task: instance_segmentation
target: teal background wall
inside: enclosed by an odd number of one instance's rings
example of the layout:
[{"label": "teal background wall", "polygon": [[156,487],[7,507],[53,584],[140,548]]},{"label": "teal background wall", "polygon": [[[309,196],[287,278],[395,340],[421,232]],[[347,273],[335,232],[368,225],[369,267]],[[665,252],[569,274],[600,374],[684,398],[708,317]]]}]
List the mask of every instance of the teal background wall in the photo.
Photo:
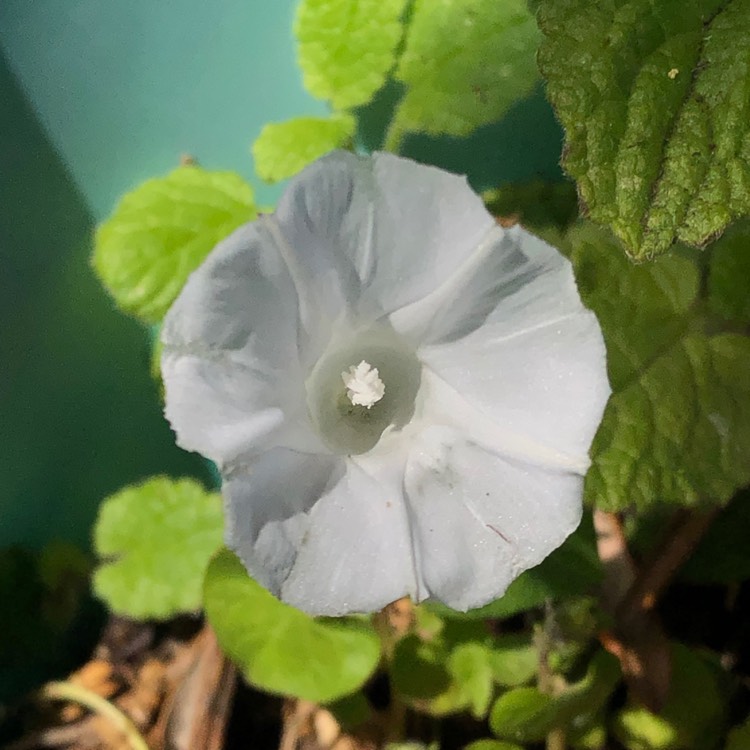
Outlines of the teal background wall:
[{"label": "teal background wall", "polygon": [[[273,203],[281,189],[257,184],[248,147],[265,122],[325,112],[325,106],[305,94],[296,64],[291,25],[296,0],[128,0],[4,0],[0,5],[0,438],[0,547],[13,543],[37,546],[57,536],[86,545],[99,500],[122,485],[155,473],[206,473],[201,461],[176,449],[148,373],[149,346],[145,331],[115,311],[88,267],[93,225],[109,213],[119,195],[145,179],[172,169],[182,154],[190,154],[209,169],[237,169],[255,184],[260,203]],[[406,154],[457,170],[467,168],[477,188],[538,177],[559,178],[560,132],[540,89],[498,123],[463,141],[412,137],[406,142]],[[375,147],[396,88],[391,87],[363,112],[362,143]]]}]

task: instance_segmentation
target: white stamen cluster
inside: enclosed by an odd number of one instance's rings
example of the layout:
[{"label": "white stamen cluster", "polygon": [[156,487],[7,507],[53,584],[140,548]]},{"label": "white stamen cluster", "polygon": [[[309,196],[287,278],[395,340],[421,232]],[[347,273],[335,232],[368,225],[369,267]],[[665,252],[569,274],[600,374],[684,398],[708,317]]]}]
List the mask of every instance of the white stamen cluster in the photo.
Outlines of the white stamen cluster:
[{"label": "white stamen cluster", "polygon": [[347,396],[352,404],[364,406],[369,409],[384,397],[385,385],[379,377],[378,369],[373,367],[363,359],[358,365],[349,367],[348,371],[342,372],[341,376],[347,391]]}]

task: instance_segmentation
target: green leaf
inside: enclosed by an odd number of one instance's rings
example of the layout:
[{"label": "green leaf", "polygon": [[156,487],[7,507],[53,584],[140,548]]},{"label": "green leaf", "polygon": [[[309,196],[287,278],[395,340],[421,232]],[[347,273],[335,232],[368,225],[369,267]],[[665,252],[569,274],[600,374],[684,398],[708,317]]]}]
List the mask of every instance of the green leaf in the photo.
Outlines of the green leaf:
[{"label": "green leaf", "polygon": [[147,181],[123,197],[111,217],[99,226],[96,233],[93,264],[101,281],[121,308],[148,323],[156,323],[160,321],[193,270],[198,267],[216,244],[241,225],[256,218],[253,191],[238,175],[230,172],[213,172],[189,165],[180,167],[164,177]]},{"label": "green leaf", "polygon": [[515,740],[522,742],[533,742],[541,740],[555,727],[583,726],[593,719],[608,700],[620,680],[620,670],[616,658],[600,649],[594,655],[583,678],[555,697],[550,696],[533,687],[517,688],[502,694],[490,712],[490,728],[499,738]]},{"label": "green leaf", "polygon": [[726,745],[725,746],[725,750],[747,750],[750,746],[750,719],[742,725],[734,728],[729,732]]},{"label": "green leaf", "polygon": [[750,222],[744,221],[732,227],[711,247],[711,258],[708,282],[708,300],[712,312],[725,319],[743,324],[750,324]]},{"label": "green leaf", "polygon": [[313,96],[330,101],[334,109],[347,109],[367,103],[382,86],[395,61],[396,48],[403,34],[401,19],[407,0],[302,0],[296,14],[294,32],[299,44],[298,55],[305,87]]},{"label": "green leaf", "polygon": [[414,700],[424,700],[434,698],[447,690],[450,684],[450,676],[445,663],[449,652],[440,640],[424,642],[415,634],[410,634],[399,640],[395,647],[391,667],[391,678],[394,689],[403,697]]},{"label": "green leaf", "polygon": [[506,635],[498,638],[493,646],[490,657],[490,663],[495,681],[502,686],[509,687],[519,686],[530,681],[536,675],[538,664],[538,654],[529,637],[522,635]]},{"label": "green leaf", "polygon": [[548,182],[537,180],[526,183],[506,185],[483,193],[482,197],[489,211],[496,217],[515,219],[526,228],[535,233],[551,228],[566,231],[578,217],[578,200],[574,184],[570,182]]},{"label": "green leaf", "polygon": [[448,659],[448,669],[453,679],[460,687],[460,692],[464,697],[470,712],[477,720],[486,717],[494,691],[493,680],[493,670],[490,660],[490,650],[482,644],[469,642],[457,646],[451,653]]},{"label": "green leaf", "polygon": [[540,0],[538,20],[546,39],[539,52],[539,63],[551,101],[566,131],[565,167],[578,183],[580,194],[594,220],[609,225],[634,258],[648,258],[666,251],[676,240],[700,246],[719,233],[732,220],[750,212],[750,78],[747,71],[750,42],[750,0],[676,0],[591,3],[587,0]]},{"label": "green leaf", "polygon": [[716,322],[702,312],[699,295],[699,272],[692,259],[673,255],[647,266],[634,266],[626,260],[604,232],[585,225],[568,235],[574,249],[572,257],[581,296],[598,316],[607,346],[609,374],[613,392],[592,447],[593,462],[585,481],[586,501],[606,510],[616,510],[635,505],[642,509],[657,502],[685,505],[727,502],[738,488],[750,481],[750,465],[745,459],[750,449],[750,381],[736,375],[750,369],[750,339],[737,334],[712,334]]},{"label": "green leaf", "polygon": [[210,558],[221,545],[223,521],[220,495],[206,491],[201,485],[190,479],[175,480],[165,477],[156,477],[137,485],[127,487],[105,500],[100,509],[94,532],[95,551],[102,561],[94,576],[94,591],[114,612],[138,619],[153,618],[164,619],[176,614],[200,610],[203,577]]},{"label": "green leaf", "polygon": [[266,691],[318,702],[334,701],[358,689],[369,677],[377,665],[380,654],[379,640],[369,623],[361,619],[315,619],[280,601],[249,577],[240,561],[229,550],[223,550],[210,562],[205,581],[205,611],[222,648],[239,667],[248,681]]},{"label": "green leaf", "polygon": [[616,716],[613,728],[616,738],[630,750],[691,750],[695,748],[710,750],[716,746],[723,725],[726,699],[719,687],[720,667],[710,665],[707,661],[687,647],[679,644],[673,644],[671,687],[667,702],[658,717],[642,707],[626,707]]},{"label": "green leaf", "polygon": [[490,618],[501,619],[543,605],[547,599],[560,599],[588,592],[601,581],[601,566],[597,553],[591,515],[586,514],[580,526],[558,549],[553,552],[539,565],[525,572],[511,584],[503,596],[487,605],[467,612],[457,612],[437,602],[431,602],[427,605],[439,615],[456,619],[469,619],[482,620]]},{"label": "green leaf", "polygon": [[558,717],[558,711],[553,698],[534,687],[521,687],[509,691],[500,696],[491,711],[489,721],[491,730],[499,737],[517,740],[524,743],[542,740],[556,724]]},{"label": "green leaf", "polygon": [[252,147],[252,152],[258,177],[269,182],[276,182],[293,176],[306,166],[332,150],[345,147],[352,141],[356,126],[355,118],[345,113],[340,113],[325,117],[301,117],[280,123],[266,124]]},{"label": "green leaf", "polygon": [[540,34],[524,0],[447,0],[437,3],[432,0],[415,0],[404,49],[395,77],[406,86],[406,92],[396,111],[392,131],[399,133],[422,131],[430,134],[467,135],[481,125],[499,120],[515,101],[529,94],[539,78],[535,58]]},{"label": "green leaf", "polygon": [[492,739],[480,739],[482,740],[477,740],[465,746],[464,750],[524,750],[521,746],[503,741]]}]

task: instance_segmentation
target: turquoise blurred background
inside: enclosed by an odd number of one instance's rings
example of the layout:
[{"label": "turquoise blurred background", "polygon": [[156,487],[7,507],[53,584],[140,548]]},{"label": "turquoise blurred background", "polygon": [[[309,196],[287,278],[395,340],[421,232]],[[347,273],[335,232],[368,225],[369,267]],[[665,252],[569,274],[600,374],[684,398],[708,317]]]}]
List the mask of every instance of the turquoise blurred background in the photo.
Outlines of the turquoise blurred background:
[{"label": "turquoise blurred background", "polygon": [[[109,213],[119,195],[149,177],[167,172],[187,153],[208,169],[237,169],[255,185],[261,205],[274,203],[279,188],[259,185],[254,178],[248,147],[265,122],[325,112],[325,105],[310,98],[302,88],[290,30],[296,0],[221,0],[211,3],[177,0],[2,0],[0,16],[0,315],[0,547],[13,543],[37,547],[54,537],[87,545],[98,501],[123,485],[155,473],[206,475],[201,461],[176,449],[148,372],[149,346],[147,334],[138,324],[116,312],[88,267],[92,227]],[[411,137],[406,154],[459,171],[468,171],[477,188],[542,177],[559,179],[560,132],[540,89],[498,123],[461,142]],[[384,117],[398,89],[391,87],[363,112],[362,143],[377,146]]]}]

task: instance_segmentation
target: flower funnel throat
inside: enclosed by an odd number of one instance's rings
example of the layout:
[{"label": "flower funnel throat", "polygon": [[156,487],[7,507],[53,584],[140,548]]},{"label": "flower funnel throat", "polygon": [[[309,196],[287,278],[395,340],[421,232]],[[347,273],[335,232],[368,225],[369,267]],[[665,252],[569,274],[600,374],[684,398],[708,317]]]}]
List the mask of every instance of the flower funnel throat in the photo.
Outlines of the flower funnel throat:
[{"label": "flower funnel throat", "polygon": [[165,318],[162,333],[166,414],[182,447],[202,453],[218,465],[223,479],[226,541],[255,579],[280,598],[312,614],[331,615],[377,610],[405,594],[418,601],[433,597],[460,611],[480,606],[502,595],[513,579],[551,553],[579,524],[589,448],[609,395],[603,338],[596,317],[582,305],[570,264],[557,250],[520,228],[500,228],[462,177],[387,154],[364,157],[333,151],[292,179],[274,214],[244,226],[218,245],[190,278]]},{"label": "flower funnel throat", "polygon": [[[420,382],[420,365],[415,355],[392,331],[372,329],[359,332],[348,341],[336,342],[322,355],[307,381],[306,386],[309,412],[323,442],[334,452],[344,455],[355,455],[367,452],[377,444],[382,434],[388,427],[403,428],[412,418]],[[360,364],[347,367],[353,361]]]}]

